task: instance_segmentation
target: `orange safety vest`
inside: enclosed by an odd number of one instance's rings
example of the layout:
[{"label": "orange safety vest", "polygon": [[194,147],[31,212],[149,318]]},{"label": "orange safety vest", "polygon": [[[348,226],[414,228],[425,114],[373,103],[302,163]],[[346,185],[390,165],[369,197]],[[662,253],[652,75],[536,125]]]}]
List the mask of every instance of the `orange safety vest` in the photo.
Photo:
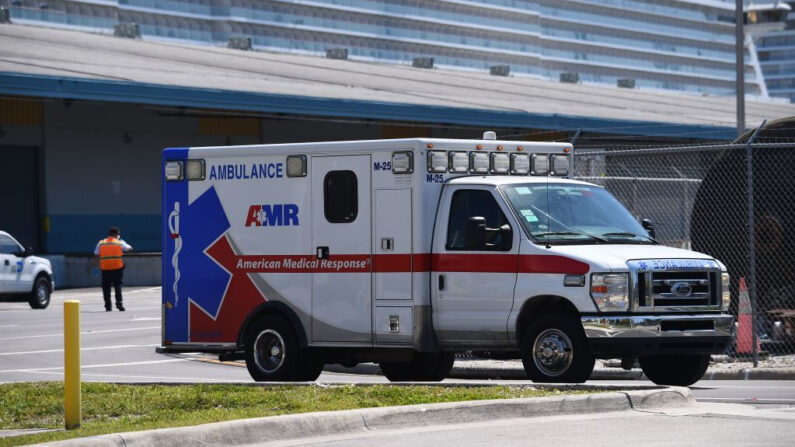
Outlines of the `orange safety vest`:
[{"label": "orange safety vest", "polygon": [[123,263],[122,259],[123,253],[122,244],[120,243],[118,238],[110,237],[99,241],[100,270],[117,270],[123,268]]}]

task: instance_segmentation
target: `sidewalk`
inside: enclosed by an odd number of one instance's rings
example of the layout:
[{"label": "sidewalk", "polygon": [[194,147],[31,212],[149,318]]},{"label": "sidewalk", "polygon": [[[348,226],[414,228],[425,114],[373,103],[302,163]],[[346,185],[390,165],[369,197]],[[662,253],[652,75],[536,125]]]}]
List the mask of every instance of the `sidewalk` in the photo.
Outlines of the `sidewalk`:
[{"label": "sidewalk", "polygon": [[[252,441],[289,441],[300,443],[299,439],[325,435],[361,433],[382,430],[395,430],[428,426],[495,421],[507,419],[625,411],[643,411],[694,407],[695,402],[689,389],[676,387],[647,387],[643,389],[627,391],[612,387],[592,387],[593,391],[602,388],[602,393],[548,397],[455,402],[297,414],[237,420],[193,426],[111,434],[80,438],[50,443],[45,445],[64,447],[122,447],[134,445],[156,447],[191,445],[251,445]],[[561,388],[580,389],[577,385],[565,385]]]}]

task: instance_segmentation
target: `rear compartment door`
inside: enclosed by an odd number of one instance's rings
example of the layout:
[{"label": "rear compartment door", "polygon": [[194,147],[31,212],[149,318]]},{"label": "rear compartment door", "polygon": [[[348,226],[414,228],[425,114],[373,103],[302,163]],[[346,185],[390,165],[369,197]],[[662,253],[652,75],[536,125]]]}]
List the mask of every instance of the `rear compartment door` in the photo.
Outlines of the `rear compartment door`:
[{"label": "rear compartment door", "polygon": [[370,156],[366,155],[345,156],[312,157],[311,165],[312,187],[312,238],[317,264],[312,276],[312,341],[317,342],[360,342],[372,343],[372,261]]}]

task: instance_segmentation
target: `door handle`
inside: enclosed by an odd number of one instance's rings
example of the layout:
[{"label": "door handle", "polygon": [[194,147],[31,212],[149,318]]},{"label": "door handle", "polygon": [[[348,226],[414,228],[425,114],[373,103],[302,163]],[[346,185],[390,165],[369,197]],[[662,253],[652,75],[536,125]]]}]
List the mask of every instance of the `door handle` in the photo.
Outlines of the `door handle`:
[{"label": "door handle", "polygon": [[329,258],[329,247],[327,246],[318,246],[316,250],[317,259],[321,259],[320,260]]},{"label": "door handle", "polygon": [[438,286],[440,291],[443,291],[445,287],[445,278],[443,274],[440,274],[438,277]]}]

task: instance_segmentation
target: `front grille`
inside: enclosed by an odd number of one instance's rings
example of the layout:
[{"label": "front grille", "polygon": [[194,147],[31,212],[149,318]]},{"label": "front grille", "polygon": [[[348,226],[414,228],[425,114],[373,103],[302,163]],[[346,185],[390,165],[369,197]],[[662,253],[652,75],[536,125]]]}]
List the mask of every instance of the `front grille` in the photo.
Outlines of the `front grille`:
[{"label": "front grille", "polygon": [[639,272],[636,278],[638,307],[642,308],[660,310],[691,308],[719,307],[720,276],[718,272],[702,271],[656,271],[654,272]]}]

